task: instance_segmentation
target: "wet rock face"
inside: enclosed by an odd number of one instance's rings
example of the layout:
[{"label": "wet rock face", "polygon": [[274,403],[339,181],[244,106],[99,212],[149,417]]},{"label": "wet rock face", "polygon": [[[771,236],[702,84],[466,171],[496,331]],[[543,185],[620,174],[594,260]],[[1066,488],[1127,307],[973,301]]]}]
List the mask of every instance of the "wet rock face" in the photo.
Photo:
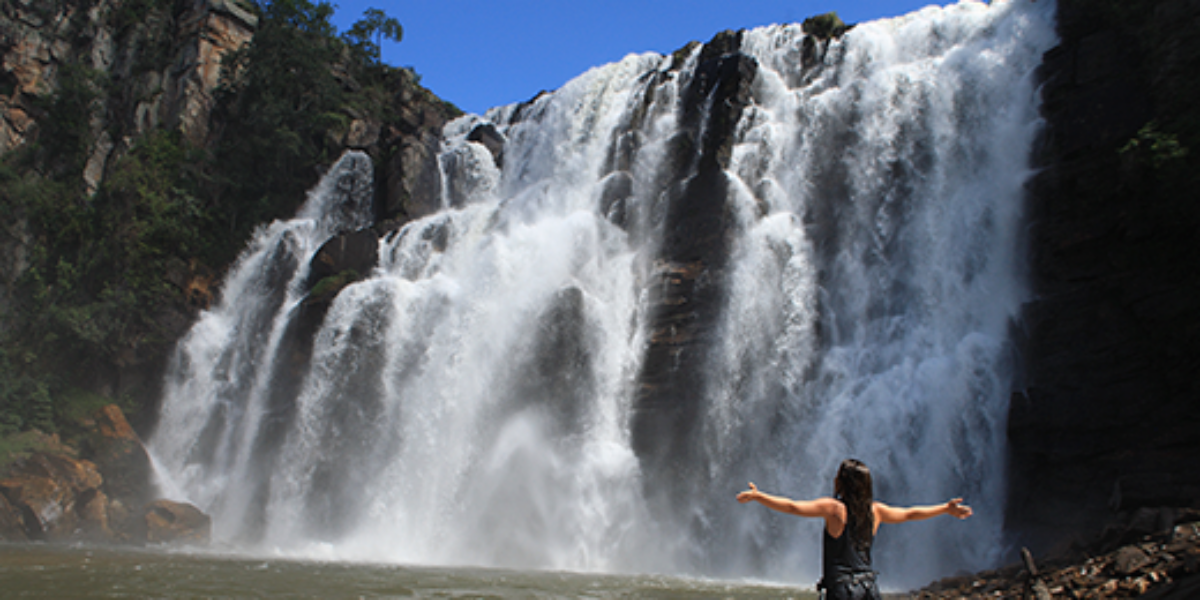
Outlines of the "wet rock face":
[{"label": "wet rock face", "polygon": [[635,400],[631,429],[632,445],[648,475],[647,480],[684,472],[696,463],[695,448],[690,447],[703,407],[698,404],[703,349],[709,345],[722,297],[721,287],[729,245],[730,223],[729,186],[724,170],[728,167],[736,125],[750,100],[750,88],[757,71],[757,62],[740,51],[740,33],[725,32],[716,36],[702,50],[696,70],[681,99],[681,134],[670,145],[665,186],[666,233],[661,253],[654,266],[652,293],[657,302],[652,312],[650,338]]},{"label": "wet rock face", "polygon": [[323,279],[349,271],[353,271],[361,276],[367,276],[376,265],[378,260],[378,238],[372,230],[365,229],[353,232],[336,235],[320,247],[314,255],[310,265],[310,272],[307,286],[310,290]]},{"label": "wet rock face", "polygon": [[1195,233],[1200,226],[1200,205],[1194,202],[1195,166],[1153,163],[1126,146],[1154,122],[1187,140],[1185,123],[1199,97],[1186,72],[1200,68],[1200,44],[1192,33],[1200,18],[1200,5],[1182,0],[1123,4],[1126,18],[1116,19],[1082,0],[1061,0],[1058,5],[1061,45],[1044,56],[1043,109],[1048,125],[1038,159],[1039,172],[1030,184],[1031,250],[1034,300],[1023,310],[1021,331],[1025,370],[1023,386],[1012,398],[1008,425],[1011,455],[1008,527],[1035,550],[1049,550],[1067,536],[1096,532],[1112,519],[1148,506],[1196,506],[1200,499],[1200,472],[1193,463],[1200,454],[1200,386],[1200,278],[1200,256],[1194,250]]}]

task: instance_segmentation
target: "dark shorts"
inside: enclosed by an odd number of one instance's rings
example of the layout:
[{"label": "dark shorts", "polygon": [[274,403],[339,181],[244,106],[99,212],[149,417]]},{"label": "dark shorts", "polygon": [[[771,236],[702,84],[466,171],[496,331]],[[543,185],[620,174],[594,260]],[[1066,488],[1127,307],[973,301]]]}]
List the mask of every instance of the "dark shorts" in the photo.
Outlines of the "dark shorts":
[{"label": "dark shorts", "polygon": [[831,582],[822,581],[818,586],[821,600],[881,600],[881,596],[876,583],[874,573],[865,573],[851,576],[841,577]]}]

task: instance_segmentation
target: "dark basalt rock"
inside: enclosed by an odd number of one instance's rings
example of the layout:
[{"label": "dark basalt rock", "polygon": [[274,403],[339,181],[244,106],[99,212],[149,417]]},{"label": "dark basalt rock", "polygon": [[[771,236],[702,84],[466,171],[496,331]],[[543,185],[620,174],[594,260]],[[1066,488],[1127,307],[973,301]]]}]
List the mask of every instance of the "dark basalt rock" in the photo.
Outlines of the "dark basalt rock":
[{"label": "dark basalt rock", "polygon": [[1035,299],[1024,308],[1019,335],[1025,366],[1021,388],[1011,400],[1008,429],[1011,452],[1007,528],[1037,552],[1045,552],[1073,536],[1095,532],[1122,515],[1149,506],[1200,506],[1200,471],[1194,467],[1200,448],[1200,309],[1200,253],[1195,251],[1195,236],[1200,227],[1200,207],[1193,192],[1200,183],[1193,158],[1154,157],[1130,148],[1130,141],[1153,134],[1155,123],[1183,145],[1195,145],[1194,107],[1200,96],[1190,74],[1200,69],[1200,42],[1193,32],[1200,21],[1200,5],[1184,0],[1124,3],[1103,8],[1078,0],[1059,0],[1057,19],[1062,45],[1046,54],[1041,72],[1047,129],[1036,157],[1039,172],[1029,185],[1032,222],[1030,241]]},{"label": "dark basalt rock", "polygon": [[338,235],[325,242],[314,255],[310,263],[310,271],[307,281],[307,286],[311,291],[320,281],[347,271],[353,271],[364,275],[371,272],[378,262],[378,237],[372,229],[364,229],[355,232]]},{"label": "dark basalt rock", "polygon": [[437,211],[441,206],[442,183],[437,161],[440,136],[431,131],[423,131],[400,139],[379,176],[378,186],[384,195],[383,201],[378,203],[380,211],[379,220],[395,218],[405,221],[421,218]]},{"label": "dark basalt rock", "polygon": [[[680,132],[669,144],[661,184],[665,215],[665,238],[653,272],[652,297],[656,298],[649,326],[651,334],[636,392],[630,439],[649,481],[668,476],[678,481],[678,474],[694,468],[698,457],[692,445],[704,406],[700,405],[704,358],[722,299],[721,290],[730,241],[729,185],[724,172],[730,158],[734,129],[750,99],[750,87],[758,70],[755,60],[739,52],[741,32],[722,32],[701,50],[699,61],[681,97]],[[653,501],[671,502],[658,487],[648,490]],[[688,495],[691,491],[668,485],[676,495]]]},{"label": "dark basalt rock", "polygon": [[626,171],[618,171],[611,174],[602,181],[601,194],[599,205],[601,212],[611,223],[623,228],[627,228],[629,216],[627,202],[632,196],[634,183],[632,175]]},{"label": "dark basalt rock", "polygon": [[494,124],[488,123],[478,125],[467,135],[467,141],[478,143],[484,146],[492,155],[497,167],[503,166],[503,152],[506,141],[503,135],[496,128]]},{"label": "dark basalt rock", "polygon": [[511,384],[512,390],[504,403],[507,410],[537,410],[542,412],[562,436],[581,425],[580,416],[587,406],[588,401],[596,392],[597,384],[594,373],[593,341],[588,339],[586,304],[583,291],[576,287],[568,287],[557,292],[550,303],[536,319],[537,334],[528,353],[513,358],[519,366]]}]

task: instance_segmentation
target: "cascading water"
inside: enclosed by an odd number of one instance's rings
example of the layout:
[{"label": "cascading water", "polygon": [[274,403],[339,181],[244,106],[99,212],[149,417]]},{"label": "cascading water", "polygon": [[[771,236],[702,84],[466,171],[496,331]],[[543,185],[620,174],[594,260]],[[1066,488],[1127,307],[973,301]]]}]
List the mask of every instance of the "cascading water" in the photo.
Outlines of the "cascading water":
[{"label": "cascading water", "polygon": [[[656,439],[633,431],[656,393],[646,356],[675,325],[663,321],[666,240],[681,235],[665,198],[703,178],[704,160],[680,167],[680,139],[690,126],[682,98],[705,77],[700,47],[685,56],[638,55],[591,71],[537,101],[460,119],[447,127],[442,154],[445,208],[381,239],[377,270],[338,293],[315,335],[302,377],[288,378],[286,332],[297,316],[311,255],[329,237],[367,224],[370,159],[351,152],[327,175],[296,219],[262,229],[224,283],[222,299],[181,342],[169,375],[160,426],[150,444],[168,494],[195,502],[214,516],[214,536],[252,550],[340,559],[602,571],[660,571],[812,582],[819,571],[819,525],[737,505],[732,498],[750,480],[771,491],[802,497],[828,494],[838,461],[852,455],[874,467],[877,498],[899,504],[936,502],[961,494],[978,510],[971,521],[912,524],[880,532],[875,560],[889,586],[914,585],[955,570],[987,567],[1003,552],[1004,424],[1013,364],[1007,330],[1025,295],[1019,250],[1022,189],[1038,121],[1032,73],[1053,42],[1053,3],[966,3],[857,26],[841,39],[808,45],[798,26],[767,27],[742,34],[740,50],[758,65],[722,162],[725,259],[705,275],[718,290],[702,352],[668,354],[698,364],[688,401],[696,423],[678,428],[692,452],[653,463],[640,451]],[[506,140],[500,158],[467,138],[488,123]],[[700,105],[707,116],[723,109],[715,91]]]}]

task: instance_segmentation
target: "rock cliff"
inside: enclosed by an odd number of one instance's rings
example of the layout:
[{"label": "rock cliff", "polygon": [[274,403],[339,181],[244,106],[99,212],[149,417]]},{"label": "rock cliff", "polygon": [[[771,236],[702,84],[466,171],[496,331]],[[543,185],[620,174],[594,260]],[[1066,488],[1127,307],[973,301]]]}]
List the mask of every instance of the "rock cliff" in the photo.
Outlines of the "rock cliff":
[{"label": "rock cliff", "polygon": [[1040,170],[1030,187],[1032,268],[1035,297],[1023,313],[1025,377],[1010,406],[1011,478],[1008,523],[1011,530],[1039,551],[1063,550],[1143,507],[1196,507],[1200,501],[1200,474],[1194,463],[1200,452],[1200,409],[1197,373],[1200,365],[1200,260],[1193,241],[1200,222],[1200,206],[1195,200],[1200,131],[1195,107],[1200,97],[1193,73],[1200,71],[1200,4],[1182,0],[1124,3],[1100,8],[1077,0],[1059,0],[1058,17],[1061,45],[1045,56],[1042,74],[1047,135],[1037,158]]},{"label": "rock cliff", "polygon": [[[174,12],[154,8],[154,3],[123,2],[119,0],[81,0],[49,3],[24,1],[6,3],[0,11],[0,50],[3,54],[0,95],[0,155],[27,144],[36,133],[40,99],[57,91],[64,68],[81,66],[107,75],[114,84],[113,93],[100,96],[90,124],[95,140],[88,152],[84,178],[88,193],[94,193],[104,177],[107,166],[139,137],[156,128],[176,128],[197,145],[207,142],[214,94],[219,82],[222,57],[250,42],[258,18],[244,0],[194,0],[180,3]],[[111,132],[118,121],[126,125],[121,138],[115,140]]]},{"label": "rock cliff", "polygon": [[[0,203],[13,216],[0,231],[0,327],[28,364],[0,365],[24,389],[44,389],[57,399],[70,387],[109,397],[130,397],[138,408],[130,419],[140,431],[151,427],[162,374],[174,342],[214,297],[209,285],[226,267],[250,231],[262,221],[290,215],[319,176],[347,147],[367,151],[376,167],[378,221],[400,222],[431,212],[438,204],[436,156],[442,126],[459,111],[422,88],[415,73],[370,62],[320,26],[322,14],[307,3],[282,6],[296,15],[278,15],[247,0],[189,0],[185,1],[73,0],[49,3],[20,0],[0,5],[0,158],[4,158]],[[266,84],[249,87],[237,77],[271,70],[253,62],[289,54],[288,47],[313,50],[294,66],[308,70],[301,79],[327,87],[314,90],[317,115],[289,106],[265,118],[268,128],[297,149],[247,130],[245,112],[280,108],[261,96],[282,93]],[[295,37],[274,36],[257,55],[251,52],[261,31],[288,18],[313,21]],[[271,156],[230,175],[227,163],[239,161],[229,147]],[[25,381],[32,370],[69,373],[53,381]],[[29,403],[24,391],[9,401],[0,397],[0,413],[21,413],[5,403]],[[60,305],[78,315],[61,320],[41,309]],[[81,266],[91,272],[63,271],[58,265]],[[98,238],[90,228],[97,222],[108,231]],[[36,300],[38,286],[56,298]],[[63,325],[68,329],[48,336],[45,328]],[[161,225],[165,235],[146,233]]]}]

